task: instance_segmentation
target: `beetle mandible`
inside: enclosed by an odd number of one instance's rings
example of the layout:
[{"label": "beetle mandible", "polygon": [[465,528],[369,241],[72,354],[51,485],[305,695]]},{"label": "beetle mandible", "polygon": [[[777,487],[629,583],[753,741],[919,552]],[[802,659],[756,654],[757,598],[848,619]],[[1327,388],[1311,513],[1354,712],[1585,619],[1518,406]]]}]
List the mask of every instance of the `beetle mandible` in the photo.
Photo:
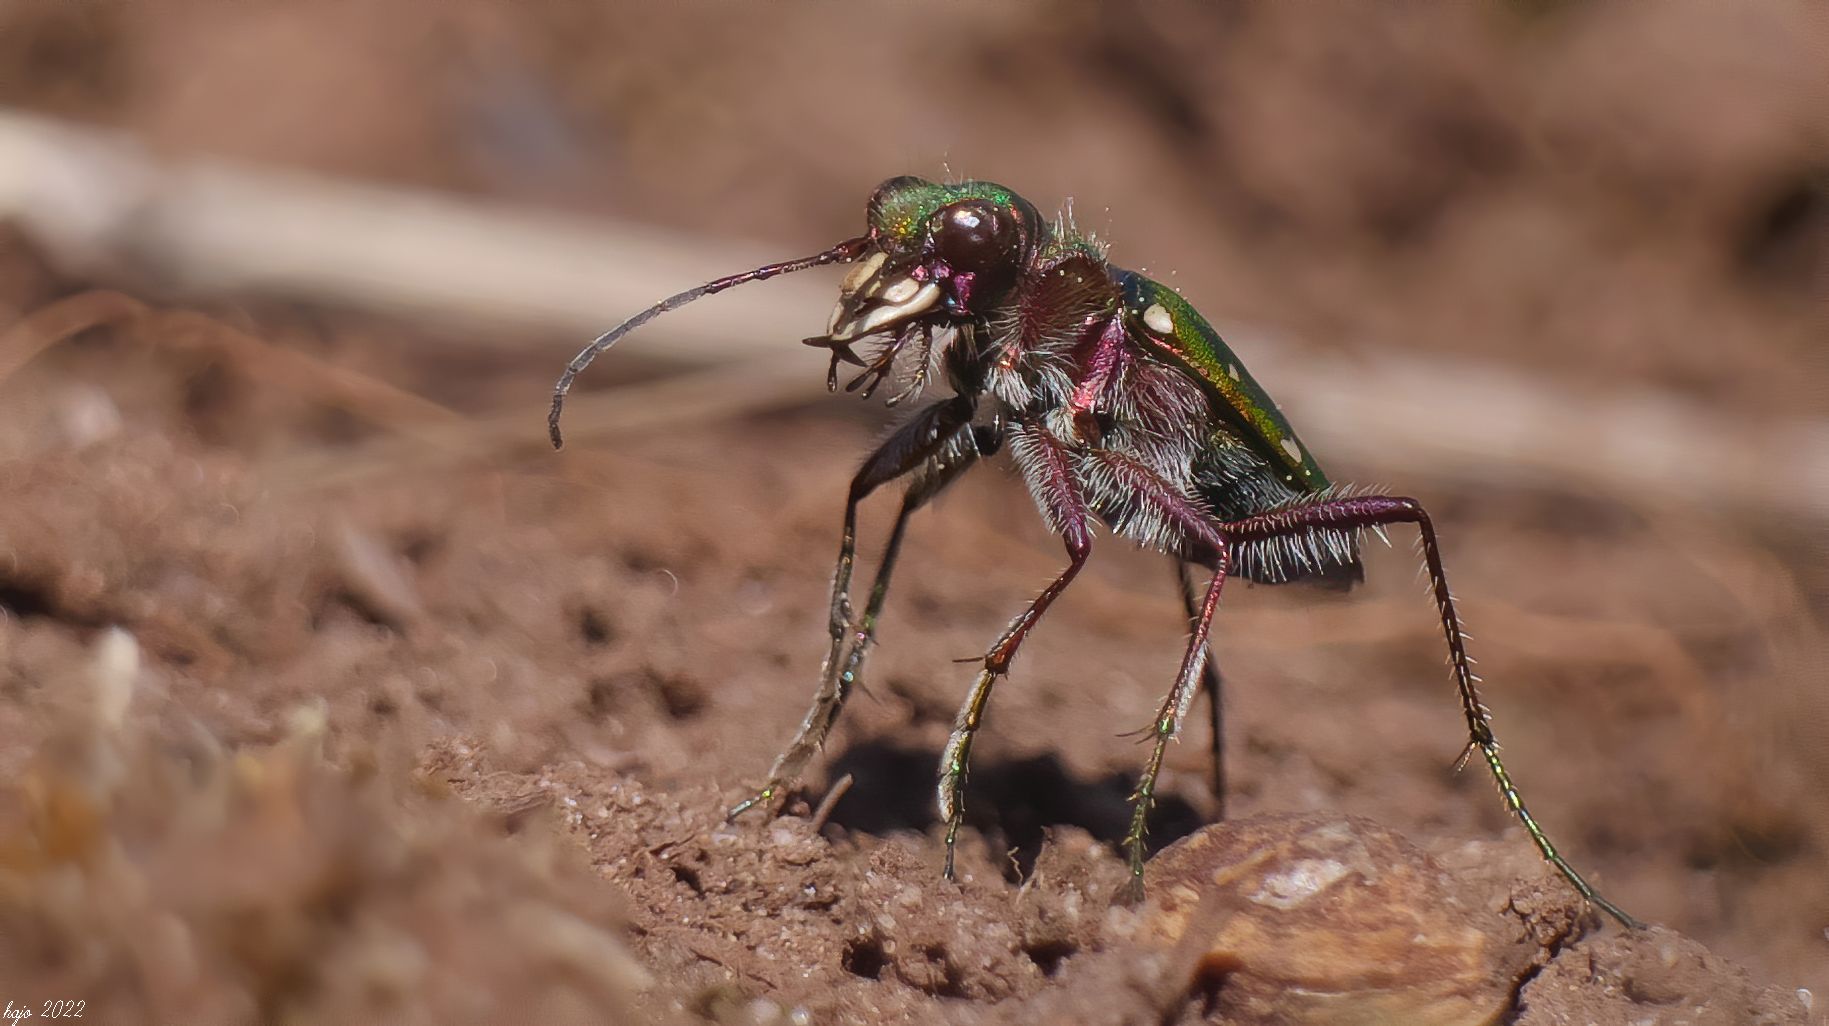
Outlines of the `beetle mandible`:
[{"label": "beetle mandible", "polygon": [[[834,262],[852,264],[825,332],[804,342],[829,351],[828,388],[836,389],[841,364],[862,368],[845,386],[866,396],[900,373],[907,382],[888,402],[896,406],[942,383],[951,394],[928,402],[868,456],[849,486],[830,605],[829,646],[811,708],[759,791],[730,811],[732,817],[757,806],[777,808],[820,747],[863,672],[909,517],[971,467],[1007,449],[1047,524],[1064,542],[1069,562],[989,647],[945,746],[939,771],[938,807],[945,826],[945,875],[951,879],[972,747],[992,692],[1039,619],[1079,573],[1092,551],[1095,525],[1172,557],[1193,627],[1178,673],[1145,733],[1153,744],[1134,792],[1125,846],[1134,896],[1142,894],[1147,820],[1167,745],[1179,732],[1203,683],[1213,712],[1215,792],[1224,803],[1220,679],[1208,656],[1208,635],[1224,582],[1231,576],[1268,584],[1308,579],[1349,586],[1360,579],[1363,534],[1396,524],[1415,525],[1469,738],[1460,762],[1479,756],[1544,858],[1585,898],[1631,928],[1641,924],[1599,894],[1560,854],[1527,808],[1502,762],[1448,585],[1432,521],[1415,499],[1361,492],[1332,484],[1276,405],[1210,324],[1172,288],[1107,262],[1103,248],[1062,219],[1046,221],[1032,204],[1004,186],[982,181],[940,183],[902,175],[880,184],[867,203],[867,232],[818,254],[722,278],[663,300],[591,342],[568,366],[555,387],[547,424],[556,448],[565,396],[578,373],[624,335],[664,312],[739,285]],[[906,481],[902,501],[861,617],[850,602],[859,503],[876,488]],[[865,340],[878,344],[867,360],[855,350]],[[1207,573],[1205,588],[1193,587],[1192,569]]]}]

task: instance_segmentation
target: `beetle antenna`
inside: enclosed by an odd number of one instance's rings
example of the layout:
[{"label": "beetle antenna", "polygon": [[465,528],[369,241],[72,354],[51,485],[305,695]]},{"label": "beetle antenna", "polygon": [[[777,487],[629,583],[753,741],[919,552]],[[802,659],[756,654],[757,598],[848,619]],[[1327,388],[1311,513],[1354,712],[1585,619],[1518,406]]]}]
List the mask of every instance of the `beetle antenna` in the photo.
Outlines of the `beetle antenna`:
[{"label": "beetle antenna", "polygon": [[749,271],[715,280],[665,299],[599,336],[574,357],[556,383],[548,418],[549,436],[555,449],[562,448],[563,442],[560,425],[564,401],[576,377],[599,355],[615,344],[620,338],[656,317],[699,299],[749,282],[765,280],[780,275],[827,264],[852,262],[859,258],[868,246],[871,238],[866,235],[847,240],[830,249],[811,256],[763,266]]}]

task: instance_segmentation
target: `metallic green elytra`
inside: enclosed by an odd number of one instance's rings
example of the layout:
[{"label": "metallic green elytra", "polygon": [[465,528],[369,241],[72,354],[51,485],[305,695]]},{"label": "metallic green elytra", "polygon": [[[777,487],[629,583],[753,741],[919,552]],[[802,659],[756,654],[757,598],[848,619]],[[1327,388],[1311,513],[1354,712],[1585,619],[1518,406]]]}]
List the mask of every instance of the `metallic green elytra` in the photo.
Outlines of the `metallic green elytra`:
[{"label": "metallic green elytra", "polygon": [[1133,271],[1118,271],[1115,277],[1122,292],[1125,309],[1136,329],[1133,337],[1168,356],[1198,378],[1236,418],[1235,425],[1248,431],[1260,454],[1283,467],[1285,481],[1306,491],[1319,491],[1330,486],[1327,477],[1275,403],[1213,327],[1177,291]]},{"label": "metallic green elytra", "polygon": [[[1349,587],[1363,576],[1363,535],[1399,523],[1415,524],[1467,732],[1467,756],[1478,755],[1539,851],[1583,897],[1632,927],[1638,923],[1598,894],[1552,845],[1503,766],[1448,584],[1432,521],[1416,499],[1335,488],[1273,401],[1215,329],[1176,290],[1108,263],[1103,247],[1062,218],[1049,222],[1012,190],[991,182],[938,183],[904,175],[879,185],[866,207],[867,232],[817,254],[722,278],[664,300],[601,336],[575,358],[557,383],[547,422],[556,446],[564,397],[576,375],[619,338],[662,313],[737,285],[825,264],[851,264],[824,332],[803,341],[828,352],[827,386],[836,389],[841,363],[863,368],[845,387],[867,396],[888,379],[902,382],[888,404],[927,397],[863,462],[849,488],[829,606],[826,657],[811,707],[762,788],[730,812],[782,805],[862,677],[910,517],[974,466],[1004,456],[1023,477],[1039,514],[1064,544],[1069,562],[988,648],[941,755],[936,801],[945,832],[947,877],[962,824],[966,776],[991,695],[1036,624],[1089,560],[1097,529],[1171,557],[1192,628],[1175,681],[1141,732],[1151,744],[1123,841],[1137,895],[1144,884],[1147,819],[1166,752],[1203,688],[1213,720],[1213,804],[1224,812],[1221,682],[1207,645],[1222,586],[1231,577],[1273,585],[1305,580]],[[903,484],[902,501],[862,612],[851,605],[859,506],[875,489]],[[1194,587],[1194,570],[1209,574],[1204,590]]]}]

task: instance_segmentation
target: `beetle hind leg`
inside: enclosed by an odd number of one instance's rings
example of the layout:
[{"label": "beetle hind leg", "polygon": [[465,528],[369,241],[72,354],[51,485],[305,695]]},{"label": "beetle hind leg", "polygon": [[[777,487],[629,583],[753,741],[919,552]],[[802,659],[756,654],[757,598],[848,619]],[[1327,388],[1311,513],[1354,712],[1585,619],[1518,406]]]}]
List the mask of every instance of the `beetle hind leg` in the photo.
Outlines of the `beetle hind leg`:
[{"label": "beetle hind leg", "polygon": [[1250,543],[1312,530],[1371,529],[1395,523],[1415,523],[1421,536],[1425,567],[1449,652],[1449,661],[1469,736],[1465,759],[1477,752],[1494,779],[1506,808],[1520,821],[1542,856],[1583,898],[1631,929],[1644,925],[1599,894],[1585,878],[1562,856],[1526,806],[1501,759],[1488,712],[1480,700],[1466,641],[1448,584],[1433,523],[1421,504],[1412,498],[1374,495],[1360,495],[1295,506],[1216,525],[1228,538]]}]

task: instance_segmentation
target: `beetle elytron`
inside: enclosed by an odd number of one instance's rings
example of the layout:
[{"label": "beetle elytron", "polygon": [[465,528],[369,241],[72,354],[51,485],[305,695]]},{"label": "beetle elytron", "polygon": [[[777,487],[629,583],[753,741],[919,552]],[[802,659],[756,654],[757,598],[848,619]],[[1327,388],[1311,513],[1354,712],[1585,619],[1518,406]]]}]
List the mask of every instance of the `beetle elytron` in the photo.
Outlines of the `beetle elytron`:
[{"label": "beetle elytron", "polygon": [[[1093,548],[1094,524],[1171,556],[1181,576],[1194,630],[1175,680],[1146,731],[1153,745],[1138,784],[1125,845],[1135,893],[1142,891],[1147,817],[1167,744],[1180,730],[1202,680],[1213,699],[1217,796],[1223,801],[1218,742],[1219,679],[1208,662],[1207,635],[1227,577],[1273,584],[1311,577],[1349,584],[1360,577],[1363,533],[1397,523],[1416,524],[1470,738],[1462,760],[1479,755],[1542,854],[1582,896],[1630,927],[1638,922],[1598,894],[1559,853],[1529,813],[1502,763],[1464,643],[1430,518],[1414,499],[1353,492],[1333,485],[1273,402],[1211,326],[1174,289],[1107,263],[1102,248],[1063,221],[1046,222],[1033,205],[1002,185],[978,181],[941,184],[905,175],[883,183],[868,200],[868,232],[815,255],[717,280],[665,300],[600,337],[573,359],[555,388],[548,427],[557,447],[563,401],[576,375],[618,338],[664,312],[730,287],[824,264],[852,263],[826,331],[805,343],[829,350],[828,388],[836,388],[841,363],[863,368],[846,386],[867,396],[892,377],[907,379],[892,406],[943,382],[950,394],[927,403],[866,458],[849,488],[830,606],[830,644],[812,707],[760,791],[730,812],[779,805],[821,745],[863,670],[909,516],[975,464],[1006,448],[1046,521],[1065,543],[1068,563],[990,647],[943,750],[937,801],[946,826],[946,874],[950,879],[971,750],[989,699],[1037,621],[1080,571]],[[858,504],[877,487],[905,480],[902,503],[861,618],[850,602]],[[1190,588],[1190,567],[1210,574],[1204,589]],[[878,345],[866,361],[854,348],[867,340]]]}]

